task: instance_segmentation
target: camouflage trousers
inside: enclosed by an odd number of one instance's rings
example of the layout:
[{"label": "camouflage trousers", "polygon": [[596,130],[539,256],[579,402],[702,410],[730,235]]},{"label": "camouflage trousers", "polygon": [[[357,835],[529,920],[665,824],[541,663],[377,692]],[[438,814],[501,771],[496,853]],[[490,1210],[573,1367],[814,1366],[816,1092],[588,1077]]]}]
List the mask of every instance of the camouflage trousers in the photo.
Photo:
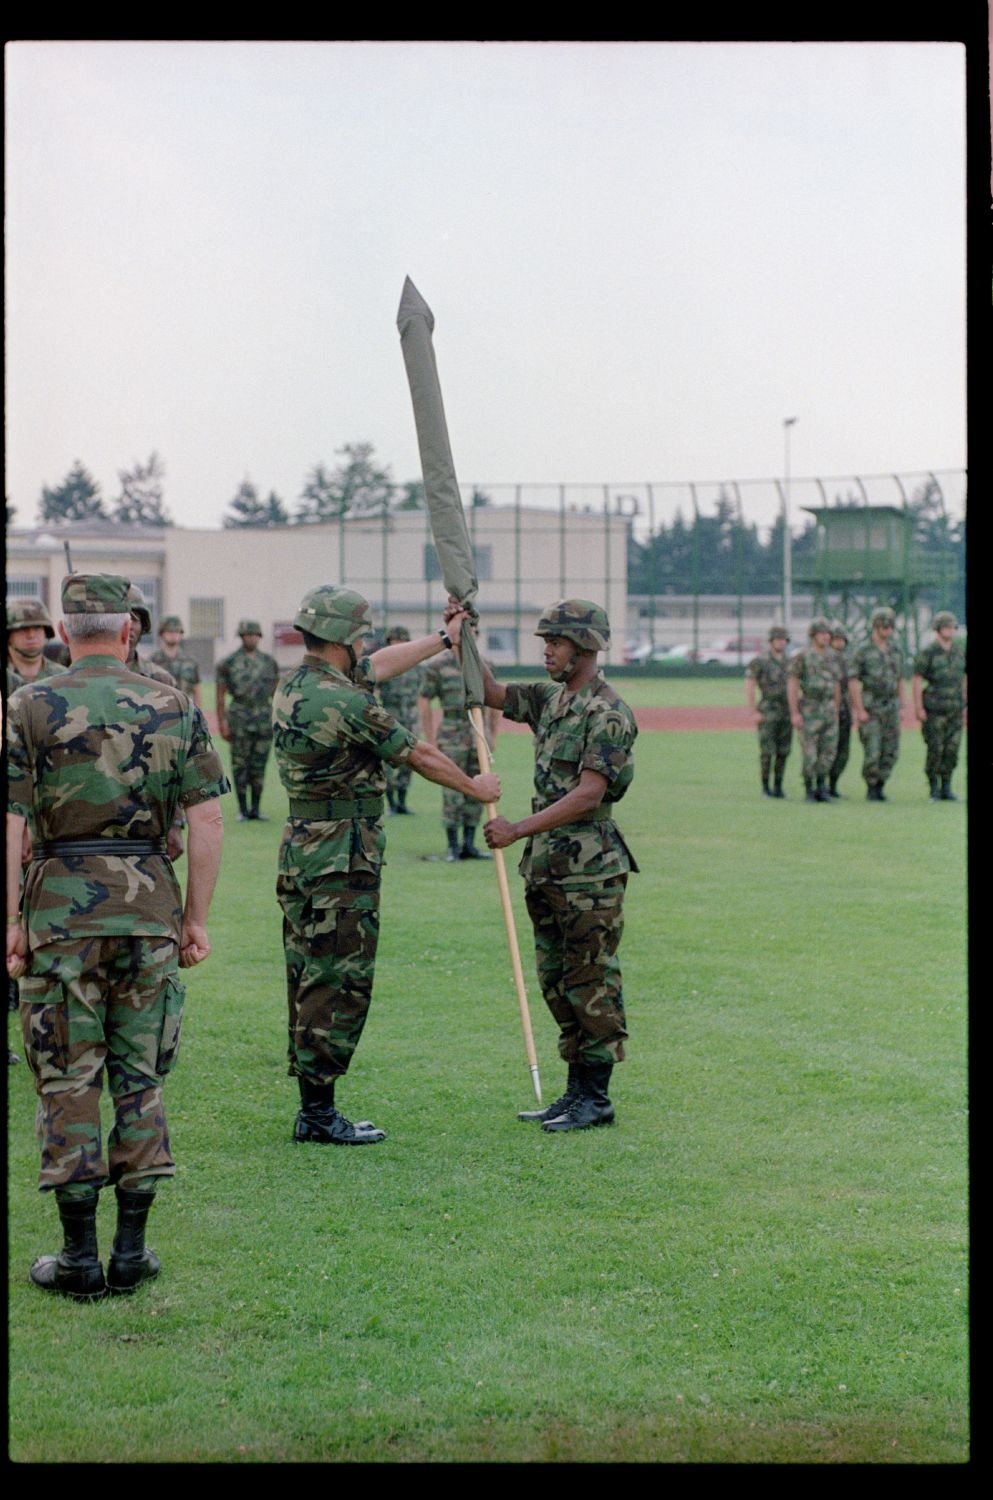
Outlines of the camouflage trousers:
[{"label": "camouflage trousers", "polygon": [[800,709],[803,721],[800,737],[803,755],[802,773],[805,781],[818,777],[825,777],[829,774],[837,752],[838,734],[838,717],[830,700],[826,702],[805,703],[801,702]]},{"label": "camouflage trousers", "polygon": [[[476,738],[471,724],[467,718],[461,719],[446,717],[442,720],[437,739],[438,747],[468,776],[472,777],[478,774],[480,769],[476,748]],[[443,788],[443,823],[445,827],[476,827],[483,816],[483,804],[476,799],[464,795],[449,788]]]},{"label": "camouflage trousers", "polygon": [[851,713],[843,713],[839,715],[837,748],[834,760],[830,769],[830,778],[834,783],[840,778],[848,763],[850,752],[851,726]]},{"label": "camouflage trousers", "polygon": [[232,776],[236,792],[243,798],[246,790],[252,790],[261,795],[267,763],[273,738],[271,723],[255,714],[239,717],[236,704],[229,710],[230,741]]},{"label": "camouflage trousers", "polygon": [[758,735],[760,754],[760,770],[763,781],[767,780],[774,765],[777,774],[781,774],[790,752],[792,739],[792,726],[788,712],[784,714],[776,712],[767,712],[758,727]]},{"label": "camouflage trousers", "polygon": [[290,1075],[325,1084],[346,1072],[363,1030],[371,1000],[379,932],[379,875],[358,873],[327,877],[314,884],[298,885],[280,874],[277,879],[277,894],[282,911],[288,999],[288,1058]]},{"label": "camouflage trousers", "polygon": [[[185,988],[177,978],[178,945],[170,939],[115,936],[85,938],[48,944],[32,952],[30,971],[20,982],[20,1013],[26,1055],[33,1073],[38,1100],[37,1126],[41,1144],[41,1190],[83,1185],[99,1188],[108,1182],[153,1191],[156,1178],[175,1175],[161,1089],[178,1053]],[[116,1119],[108,1139],[108,1165],[102,1154],[100,1104],[105,1066]]]},{"label": "camouflage trousers", "polygon": [[957,765],[962,735],[962,708],[957,708],[953,713],[941,714],[929,710],[927,719],[921,726],[926,748],[925,773],[929,779],[933,777],[942,778],[950,777]]},{"label": "camouflage trousers", "polygon": [[612,1063],[624,1060],[627,1035],[618,949],[623,931],[623,903],[627,875],[587,890],[567,890],[558,884],[525,884],[526,905],[533,924],[538,978],[545,1001],[559,1028],[559,1053],[566,1062]]},{"label": "camouflage trousers", "polygon": [[899,703],[889,708],[872,710],[869,721],[859,725],[859,735],[864,751],[862,775],[868,786],[883,785],[891,773],[898,756],[900,733],[900,714]]}]

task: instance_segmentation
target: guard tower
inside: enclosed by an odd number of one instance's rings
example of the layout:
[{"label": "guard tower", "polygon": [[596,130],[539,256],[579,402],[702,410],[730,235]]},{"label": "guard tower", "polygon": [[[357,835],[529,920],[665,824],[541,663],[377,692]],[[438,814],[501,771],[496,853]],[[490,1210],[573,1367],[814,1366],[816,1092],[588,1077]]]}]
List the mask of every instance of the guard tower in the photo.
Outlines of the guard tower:
[{"label": "guard tower", "polygon": [[871,614],[878,605],[887,604],[895,610],[905,652],[918,645],[918,606],[922,595],[942,588],[942,560],[921,555],[913,546],[911,513],[895,506],[868,505],[848,508],[801,507],[815,518],[816,533],[814,554],[798,560],[794,570],[794,582],[811,589],[814,597],[813,614],[839,615],[855,634],[869,635]]}]

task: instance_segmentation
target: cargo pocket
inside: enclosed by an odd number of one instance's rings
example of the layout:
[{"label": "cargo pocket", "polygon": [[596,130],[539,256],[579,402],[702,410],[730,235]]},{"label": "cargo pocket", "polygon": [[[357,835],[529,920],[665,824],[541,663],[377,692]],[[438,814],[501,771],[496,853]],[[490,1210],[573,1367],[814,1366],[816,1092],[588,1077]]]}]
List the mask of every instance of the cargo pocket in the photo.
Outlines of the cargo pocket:
[{"label": "cargo pocket", "polygon": [[24,1000],[22,981],[21,1024],[25,1051],[30,1067],[39,1081],[67,1074],[69,1058],[69,1037],[68,998],[64,985],[56,980],[42,995],[40,999]]},{"label": "cargo pocket", "polygon": [[156,1062],[156,1072],[161,1078],[169,1073],[175,1064],[179,1050],[185,994],[185,986],[177,977],[171,976],[165,981],[164,992],[162,1025]]}]

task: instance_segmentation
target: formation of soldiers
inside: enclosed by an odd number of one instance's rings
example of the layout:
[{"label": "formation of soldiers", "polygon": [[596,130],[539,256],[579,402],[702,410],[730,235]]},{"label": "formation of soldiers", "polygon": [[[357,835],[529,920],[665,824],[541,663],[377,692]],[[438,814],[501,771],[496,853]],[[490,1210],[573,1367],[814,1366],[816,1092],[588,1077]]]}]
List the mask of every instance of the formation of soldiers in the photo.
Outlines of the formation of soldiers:
[{"label": "formation of soldiers", "polygon": [[[820,617],[810,621],[807,646],[789,657],[789,634],[781,624],[770,627],[768,650],[748,664],[745,695],[758,729],[762,795],[784,798],[783,778],[794,729],[800,738],[805,801],[826,803],[841,796],[837,785],[849,759],[851,728],[856,725],[863,750],[862,774],[868,801],[887,801],[884,789],[897,761],[905,696],[903,655],[894,643],[895,612],[882,605],[871,613],[869,638],[851,651],[847,627]],[[965,643],[956,638],[957,620],[949,611],[939,611],[931,622],[936,637],[914,656],[911,681],[915,713],[922,726],[927,751],[925,769],[932,800],[957,800],[951,789],[968,704]]]},{"label": "formation of soldiers", "polygon": [[[144,1233],[157,1188],[174,1173],[162,1089],[178,1053],[184,997],[179,971],[203,962],[212,951],[206,925],[223,845],[219,799],[231,790],[199,704],[199,671],[182,647],[182,623],[173,615],[162,622],[162,648],[146,663],[136,652],[152,621],[141,591],[121,576],[70,574],[63,583],[60,635],[70,654],[69,667],[44,665],[40,645],[55,630],[40,604],[16,604],[8,611],[9,661],[26,665],[30,682],[8,667],[7,970],[19,987],[22,1033],[39,1103],[40,1188],[53,1194],[64,1236],[60,1251],[36,1259],[29,1276],[38,1288],[83,1302],[132,1292],[161,1271]],[[441,733],[420,739],[376,697],[388,683],[407,676],[423,705],[441,687],[444,702],[467,614],[451,599],[439,629],[415,641],[399,629],[382,649],[363,653],[374,624],[368,602],[350,590],[326,585],[306,593],[294,622],[304,638],[304,660],[278,680],[255,620],[239,623],[242,646],[218,668],[218,721],[231,752],[242,816],[256,818],[270,739],[289,806],[276,864],[287,981],[289,1070],[300,1089],[292,1140],[323,1145],[375,1145],[386,1131],[340,1113],[334,1094],[362,1034],[371,999],[378,939],[386,793],[398,813],[407,782],[387,781],[387,770],[414,772],[461,799],[444,813],[461,834],[457,857],[473,857],[476,810],[499,801],[501,784]],[[627,876],[637,868],[613,817],[633,777],[634,716],[598,672],[597,655],[610,641],[607,615],[590,600],[562,600],[539,623],[549,682],[505,686],[484,666],[487,709],[530,725],[537,744],[533,812],[517,822],[493,815],[485,831],[492,849],[526,840],[522,863],[542,991],[556,1025],[567,1071],[565,1092],[550,1107],[521,1114],[553,1133],[613,1123],[608,1081],[627,1038],[618,953]],[[118,1219],[106,1271],[98,1250],[97,1213],[101,1190],[114,1187]],[[104,1148],[99,1105],[105,1077],[114,1105],[114,1124]],[[173,871],[189,838],[185,900]],[[437,678],[424,668],[433,657],[444,667]]]}]

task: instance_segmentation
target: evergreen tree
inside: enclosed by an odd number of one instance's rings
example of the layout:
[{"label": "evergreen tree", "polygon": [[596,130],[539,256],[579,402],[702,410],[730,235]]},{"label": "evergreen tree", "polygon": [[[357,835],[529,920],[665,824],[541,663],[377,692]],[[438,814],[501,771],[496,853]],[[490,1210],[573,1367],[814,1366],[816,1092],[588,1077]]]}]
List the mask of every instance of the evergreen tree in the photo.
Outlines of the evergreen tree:
[{"label": "evergreen tree", "polygon": [[288,524],[289,513],[275,492],[271,491],[266,501],[261,501],[255,488],[246,477],[230,504],[230,513],[223,515],[222,523],[225,528],[246,527],[257,528]]},{"label": "evergreen tree", "polygon": [[174,525],[164,508],[163,501],[164,464],[154,450],[145,464],[135,461],[131,468],[117,471],[122,491],[114,503],[113,519],[123,525],[137,524],[162,527]]},{"label": "evergreen tree", "polygon": [[347,516],[384,514],[389,508],[395,492],[395,485],[388,469],[380,469],[373,462],[374,447],[371,443],[361,442],[347,445],[335,452],[344,460],[333,470],[329,470],[322,464],[315,465],[306,478],[296,513],[298,522],[325,521]]},{"label": "evergreen tree", "polygon": [[77,458],[63,482],[54,488],[43,486],[39,509],[39,515],[42,522],[52,522],[108,519],[97,483]]}]

